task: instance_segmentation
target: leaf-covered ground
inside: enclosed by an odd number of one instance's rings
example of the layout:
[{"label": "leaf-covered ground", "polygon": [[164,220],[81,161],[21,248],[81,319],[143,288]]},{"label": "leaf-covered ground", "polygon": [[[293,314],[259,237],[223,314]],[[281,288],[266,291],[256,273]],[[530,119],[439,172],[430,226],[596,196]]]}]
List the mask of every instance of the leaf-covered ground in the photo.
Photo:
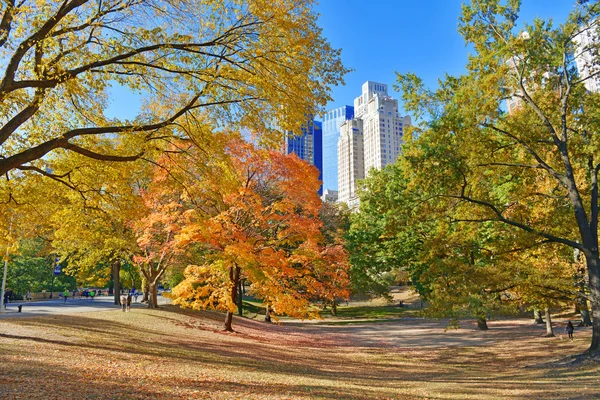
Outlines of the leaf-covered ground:
[{"label": "leaf-covered ground", "polygon": [[586,349],[589,342],[590,329],[577,330],[574,343],[562,338],[543,339],[544,327],[532,325],[530,320],[491,321],[489,332],[479,332],[468,322],[459,330],[445,330],[443,322],[409,318],[380,323],[341,325],[294,324],[278,326],[251,320],[234,320],[234,334],[220,332],[221,316],[213,313],[181,311],[172,306],[159,310],[135,309],[131,312],[107,311],[58,316],[0,319],[0,399],[348,399],[581,399],[600,398],[600,363],[589,361],[571,366],[558,360]]}]

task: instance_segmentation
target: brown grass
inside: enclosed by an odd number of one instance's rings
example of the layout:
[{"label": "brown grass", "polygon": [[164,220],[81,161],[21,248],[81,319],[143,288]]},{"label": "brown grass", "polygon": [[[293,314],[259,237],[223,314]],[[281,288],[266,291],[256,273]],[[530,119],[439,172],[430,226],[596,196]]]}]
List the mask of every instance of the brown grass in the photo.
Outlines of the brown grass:
[{"label": "brown grass", "polygon": [[236,319],[234,323],[235,334],[220,332],[221,316],[214,313],[183,311],[170,306],[159,310],[134,309],[131,313],[108,311],[58,316],[0,319],[0,398],[17,399],[587,399],[600,398],[600,363],[589,361],[574,365],[560,362],[567,356],[584,351],[589,342],[590,329],[577,330],[574,343],[561,338],[543,339],[544,327],[532,325],[529,320],[492,321],[488,332],[475,331],[473,323],[466,322],[462,329],[445,331],[445,323],[413,318],[380,323],[327,326],[311,324],[269,325],[255,321]]}]

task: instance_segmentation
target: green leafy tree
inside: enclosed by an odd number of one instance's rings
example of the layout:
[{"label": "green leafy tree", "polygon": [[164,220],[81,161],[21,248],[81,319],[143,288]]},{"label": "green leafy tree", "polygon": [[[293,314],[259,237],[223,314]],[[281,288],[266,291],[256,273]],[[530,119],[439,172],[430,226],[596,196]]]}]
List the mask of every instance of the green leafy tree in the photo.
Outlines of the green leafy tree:
[{"label": "green leafy tree", "polygon": [[350,276],[353,293],[374,296],[389,295],[389,289],[395,271],[403,269],[418,259],[418,253],[422,240],[418,225],[421,220],[414,212],[413,196],[407,193],[407,181],[399,166],[392,165],[381,171],[372,170],[369,177],[363,181],[359,191],[360,201],[359,212],[350,216],[351,225],[347,237],[347,242],[351,265]]},{"label": "green leafy tree", "polygon": [[[415,74],[399,74],[399,81],[407,108],[419,115],[428,114],[418,128],[419,138],[404,150],[413,173],[412,186],[426,188],[434,202],[441,198],[454,200],[453,211],[462,218],[476,224],[493,222],[510,226],[516,249],[523,243],[538,247],[548,243],[561,244],[580,251],[585,256],[588,278],[586,297],[590,300],[594,317],[592,341],[588,353],[598,355],[600,343],[600,260],[598,256],[598,134],[598,95],[586,91],[584,85],[587,78],[579,76],[573,65],[574,37],[598,18],[599,4],[595,2],[579,4],[564,24],[556,27],[550,22],[537,20],[531,25],[517,26],[520,1],[472,1],[463,7],[460,30],[466,41],[474,49],[467,66],[467,73],[459,77],[446,77],[435,92],[426,89]],[[520,108],[509,114],[501,109],[502,102],[513,97],[520,100]],[[598,42],[583,49],[597,58]]]}]

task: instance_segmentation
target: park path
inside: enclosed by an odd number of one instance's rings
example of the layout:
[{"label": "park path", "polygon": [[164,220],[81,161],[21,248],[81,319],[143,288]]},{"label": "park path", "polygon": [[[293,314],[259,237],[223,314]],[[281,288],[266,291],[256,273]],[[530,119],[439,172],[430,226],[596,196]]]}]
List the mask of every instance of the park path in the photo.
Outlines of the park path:
[{"label": "park path", "polygon": [[[21,301],[16,301],[8,304],[5,313],[0,313],[0,319],[7,318],[26,317],[48,315],[61,315],[101,311],[112,309],[118,309],[121,307],[113,304],[114,300],[112,296],[103,296],[92,300],[84,298],[69,298],[66,302],[62,299],[48,300],[31,302]],[[158,299],[159,305],[169,304],[170,300],[159,295]],[[146,307],[146,305],[141,303],[132,303],[132,307]],[[18,312],[18,305],[22,305],[22,313]]]},{"label": "park path", "polygon": [[[335,337],[338,344],[362,347],[428,348],[464,346],[486,346],[499,341],[522,335],[541,336],[545,333],[545,326],[531,324],[530,320],[514,319],[489,321],[489,331],[481,331],[477,329],[475,321],[461,321],[460,328],[448,328],[449,320],[436,320],[420,318],[401,318],[383,322],[361,322],[346,324],[330,324],[284,323],[283,326],[296,327],[308,334],[319,336]],[[555,324],[557,331],[561,328]]]}]

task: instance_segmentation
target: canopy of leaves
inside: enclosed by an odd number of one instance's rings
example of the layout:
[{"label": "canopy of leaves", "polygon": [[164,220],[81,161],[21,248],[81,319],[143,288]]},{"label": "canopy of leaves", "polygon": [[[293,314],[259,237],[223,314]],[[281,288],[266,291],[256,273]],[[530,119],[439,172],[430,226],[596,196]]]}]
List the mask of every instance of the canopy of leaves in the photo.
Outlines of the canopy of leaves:
[{"label": "canopy of leaves", "polygon": [[[14,1],[3,1],[0,10],[0,195],[4,202],[19,188],[14,186],[23,174],[33,172],[64,182],[69,170],[57,173],[52,156],[62,152],[105,161],[131,161],[145,156],[175,133],[171,128],[190,116],[191,111],[200,109],[221,127],[239,127],[262,133],[261,139],[274,138],[277,129],[298,131],[306,116],[318,114],[329,100],[329,89],[340,82],[345,70],[340,63],[340,51],[332,48],[322,36],[311,1],[279,0],[122,0]],[[116,86],[137,93],[143,98],[143,109],[127,121],[105,115]]]},{"label": "canopy of leaves", "polygon": [[203,197],[193,199],[196,205],[184,213],[187,219],[177,239],[180,245],[201,244],[204,250],[199,264],[188,266],[185,272],[186,279],[173,290],[177,304],[197,308],[213,307],[233,311],[235,306],[230,295],[232,288],[231,268],[240,268],[243,276],[251,283],[250,292],[265,300],[276,313],[304,317],[311,316],[310,302],[316,300],[331,300],[347,297],[347,256],[340,242],[325,243],[319,214],[321,203],[317,193],[319,183],[316,169],[293,155],[285,155],[275,151],[263,150],[239,139],[232,139],[228,144],[222,159],[213,161],[212,171],[202,176],[189,193],[202,193]]}]

